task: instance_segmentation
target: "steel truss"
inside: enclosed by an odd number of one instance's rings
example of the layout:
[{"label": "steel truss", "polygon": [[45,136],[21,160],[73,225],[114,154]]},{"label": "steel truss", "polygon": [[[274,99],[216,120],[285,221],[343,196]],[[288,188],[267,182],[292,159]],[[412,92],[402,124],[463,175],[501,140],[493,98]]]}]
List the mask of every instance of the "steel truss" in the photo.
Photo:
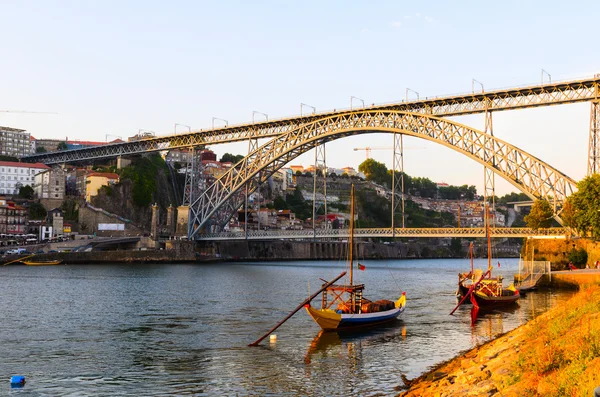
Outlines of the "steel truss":
[{"label": "steel truss", "polygon": [[[600,76],[588,79],[578,80],[493,91],[476,94],[471,93],[462,95],[438,97],[415,101],[394,103],[378,106],[372,106],[369,110],[401,111],[441,116],[451,116],[517,109],[590,101],[598,98],[597,87],[600,82]],[[111,144],[88,148],[32,155],[21,158],[26,162],[41,162],[49,165],[93,160],[165,150],[184,148],[195,146],[243,141],[251,139],[275,137],[295,130],[304,124],[313,122],[326,117],[349,113],[346,111],[335,111],[239,125],[175,135],[146,139],[123,143]]]},{"label": "steel truss", "polygon": [[[286,239],[312,239],[316,234],[316,238],[334,238],[345,239],[349,237],[349,229],[315,229],[305,229],[301,230],[284,230],[252,231],[247,234],[243,233],[205,233],[197,235],[199,240],[240,240],[244,239],[259,240]],[[451,237],[469,237],[482,238],[486,237],[485,228],[395,228],[359,228],[354,230],[354,237],[373,238],[386,238],[395,237],[399,238],[426,237],[432,238]],[[491,227],[490,232],[492,237],[499,238],[521,237],[544,238],[565,238],[572,235],[570,230],[566,228],[550,228],[544,229]]]},{"label": "steel truss", "polygon": [[336,139],[359,134],[381,132],[400,133],[432,141],[453,149],[488,167],[533,199],[543,199],[552,201],[557,221],[561,221],[558,215],[564,201],[575,189],[575,181],[528,153],[493,136],[458,123],[428,115],[393,111],[359,110],[322,118],[301,126],[264,144],[215,181],[190,207],[190,215],[195,226],[189,238],[195,238],[214,215],[218,215],[216,225],[219,231],[243,203],[236,198],[236,193],[250,180],[260,173],[260,179],[263,183],[275,172],[298,156],[317,146]]}]

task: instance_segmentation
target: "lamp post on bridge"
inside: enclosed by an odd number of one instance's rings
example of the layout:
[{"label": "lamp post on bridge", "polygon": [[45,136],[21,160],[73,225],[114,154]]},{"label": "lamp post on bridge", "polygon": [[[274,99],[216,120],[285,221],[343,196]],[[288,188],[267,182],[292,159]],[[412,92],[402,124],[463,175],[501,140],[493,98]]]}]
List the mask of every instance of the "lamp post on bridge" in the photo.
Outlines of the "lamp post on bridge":
[{"label": "lamp post on bridge", "polygon": [[255,120],[255,114],[263,115],[268,123],[268,114],[253,110],[252,113],[252,124],[254,124]]},{"label": "lamp post on bridge", "polygon": [[302,103],[300,105],[300,116],[304,115],[303,114],[303,107],[308,107],[313,109],[312,115],[316,113],[316,108],[313,106]]},{"label": "lamp post on bridge", "polygon": [[409,88],[406,88],[406,102],[408,102],[408,95],[409,91],[412,92],[417,95],[417,100],[421,99],[420,98],[419,93]]},{"label": "lamp post on bridge", "polygon": [[362,102],[362,105],[363,109],[365,107],[364,100],[360,98],[353,96],[351,96],[350,99],[350,110],[352,110],[353,106],[353,99],[354,99],[358,100]]},{"label": "lamp post on bridge", "polygon": [[484,93],[484,87],[482,83],[475,79],[472,79],[472,93],[475,93],[474,87],[476,82],[477,83],[481,86],[481,92]]},{"label": "lamp post on bridge", "polygon": [[188,128],[188,130],[191,134],[191,126],[178,123],[174,123],[174,135],[178,134],[177,133],[177,126],[179,126],[183,127]]},{"label": "lamp post on bridge", "polygon": [[228,127],[228,121],[224,119],[215,117],[212,117],[212,129],[214,129],[214,124],[215,120],[217,120],[221,121],[225,123],[225,127]]},{"label": "lamp post on bridge", "polygon": [[543,69],[541,69],[541,83],[543,86],[544,82],[544,74],[547,75],[548,79],[548,82],[551,83],[551,76],[548,72]]}]

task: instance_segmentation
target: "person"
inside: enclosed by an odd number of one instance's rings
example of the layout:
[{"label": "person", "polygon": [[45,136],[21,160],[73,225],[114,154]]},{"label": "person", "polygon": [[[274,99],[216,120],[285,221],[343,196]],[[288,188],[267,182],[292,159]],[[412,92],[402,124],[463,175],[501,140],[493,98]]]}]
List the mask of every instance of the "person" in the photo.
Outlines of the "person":
[{"label": "person", "polygon": [[600,260],[597,260],[596,263],[596,269],[600,270]]},{"label": "person", "polygon": [[586,266],[585,269],[590,269],[589,263],[588,265],[586,262]]},{"label": "person", "polygon": [[568,265],[569,271],[571,271],[575,269],[575,267],[572,262],[569,262]]}]

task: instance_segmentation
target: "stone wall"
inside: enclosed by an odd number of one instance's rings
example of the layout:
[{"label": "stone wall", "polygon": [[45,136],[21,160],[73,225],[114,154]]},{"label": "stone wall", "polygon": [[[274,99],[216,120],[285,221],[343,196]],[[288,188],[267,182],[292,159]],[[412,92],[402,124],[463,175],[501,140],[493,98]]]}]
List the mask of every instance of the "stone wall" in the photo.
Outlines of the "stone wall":
[{"label": "stone wall", "polygon": [[[79,216],[78,221],[80,228],[80,233],[85,234],[95,234],[99,236],[106,236],[119,237],[143,235],[144,232],[130,223],[126,223],[116,218],[111,217],[101,212],[95,211],[87,207],[79,207]],[[105,231],[98,231],[98,223],[125,223],[125,231],[117,231],[113,230]],[[85,230],[83,230],[82,225],[85,225]]]}]

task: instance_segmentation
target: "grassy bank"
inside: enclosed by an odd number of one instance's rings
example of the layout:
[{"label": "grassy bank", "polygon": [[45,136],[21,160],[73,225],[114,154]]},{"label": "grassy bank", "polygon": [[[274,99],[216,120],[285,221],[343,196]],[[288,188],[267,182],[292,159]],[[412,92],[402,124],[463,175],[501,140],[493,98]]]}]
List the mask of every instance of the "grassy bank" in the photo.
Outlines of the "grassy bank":
[{"label": "grassy bank", "polygon": [[594,388],[600,386],[600,285],[585,286],[571,299],[528,323],[496,339],[463,354],[411,382],[409,390],[401,393],[401,396],[446,396],[469,395],[504,396],[592,396]]}]

